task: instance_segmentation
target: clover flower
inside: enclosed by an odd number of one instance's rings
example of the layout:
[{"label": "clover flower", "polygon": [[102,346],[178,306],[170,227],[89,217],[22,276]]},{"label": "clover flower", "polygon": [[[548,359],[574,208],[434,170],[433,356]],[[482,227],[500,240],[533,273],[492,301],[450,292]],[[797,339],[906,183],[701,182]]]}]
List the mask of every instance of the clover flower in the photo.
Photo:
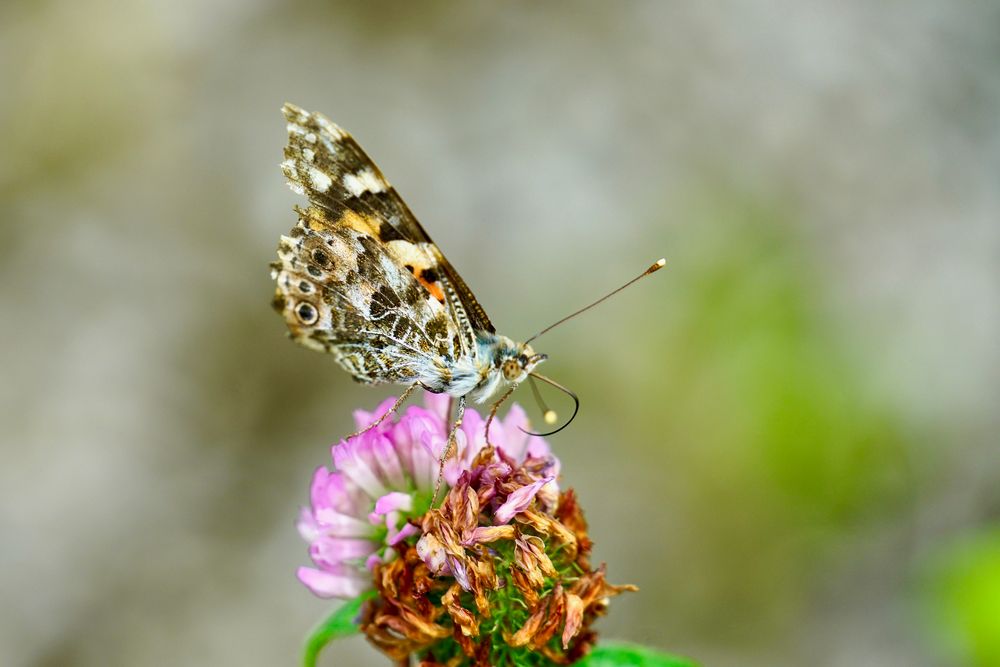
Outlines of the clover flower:
[{"label": "clover flower", "polygon": [[542,492],[552,481],[551,458],[529,457],[519,463],[500,449],[484,447],[468,469],[461,474],[440,508],[432,508],[423,515],[420,537],[415,546],[407,546],[401,559],[375,569],[378,596],[366,605],[361,627],[373,645],[400,662],[415,654],[421,658],[421,667],[468,665],[484,666],[501,664],[542,665],[568,664],[587,654],[596,639],[590,623],[606,611],[609,597],[636,589],[632,586],[613,586],[606,581],[604,565],[593,571],[589,559],[591,545],[584,518],[572,489],[558,496]]},{"label": "clover flower", "polygon": [[[589,560],[591,546],[586,523],[573,490],[561,492],[557,480],[561,466],[543,439],[528,434],[525,412],[515,404],[504,419],[494,420],[487,445],[483,417],[470,408],[456,436],[456,451],[444,467],[443,476],[447,488],[439,507],[430,507],[440,460],[450,429],[448,398],[427,394],[423,408],[415,406],[332,448],[334,468],[319,467],[313,477],[310,508],[303,508],[298,525],[316,567],[299,569],[298,577],[315,595],[356,600],[343,608],[361,613],[350,621],[376,648],[403,665],[415,656],[423,667],[509,665],[544,666],[570,664],[588,653],[597,639],[590,624],[607,610],[608,598],[636,587],[608,584],[603,564],[594,570]],[[390,397],[373,412],[355,412],[358,429],[366,427],[395,403]],[[317,647],[329,640],[320,632]]]},{"label": "clover flower", "polygon": [[[376,427],[332,447],[333,470],[320,466],[314,473],[310,493],[311,507],[301,509],[298,531],[309,544],[309,553],[316,567],[299,567],[298,577],[317,597],[350,599],[372,587],[375,566],[395,559],[404,543],[420,533],[418,518],[428,510],[438,474],[439,458],[447,442],[449,397],[426,393],[424,407],[411,406],[401,415],[392,415]],[[524,411],[515,405],[505,418],[493,421],[490,440],[514,460],[549,459],[551,474],[547,488],[537,490],[551,499],[559,492],[554,479],[559,467],[544,440],[520,431],[528,427]],[[456,433],[456,450],[443,469],[445,489],[453,485],[485,446],[483,417],[468,409],[462,428]],[[395,398],[388,398],[372,412],[357,410],[354,415],[358,430],[367,427],[393,406]]]}]

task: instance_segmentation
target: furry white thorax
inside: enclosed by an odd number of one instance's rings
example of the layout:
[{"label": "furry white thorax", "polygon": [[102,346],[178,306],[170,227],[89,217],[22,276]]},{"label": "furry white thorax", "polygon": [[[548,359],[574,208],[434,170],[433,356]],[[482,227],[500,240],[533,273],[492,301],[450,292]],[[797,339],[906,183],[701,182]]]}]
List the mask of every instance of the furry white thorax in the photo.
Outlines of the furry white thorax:
[{"label": "furry white thorax", "polygon": [[520,382],[537,362],[531,363],[522,376],[512,381],[506,378],[503,371],[503,362],[509,359],[525,359],[535,357],[532,348],[522,343],[517,343],[508,337],[481,331],[477,333],[476,347],[473,354],[456,360],[437,369],[432,377],[420,378],[423,385],[432,391],[443,392],[455,397],[467,396],[471,400],[477,403],[482,403],[509,386]]}]

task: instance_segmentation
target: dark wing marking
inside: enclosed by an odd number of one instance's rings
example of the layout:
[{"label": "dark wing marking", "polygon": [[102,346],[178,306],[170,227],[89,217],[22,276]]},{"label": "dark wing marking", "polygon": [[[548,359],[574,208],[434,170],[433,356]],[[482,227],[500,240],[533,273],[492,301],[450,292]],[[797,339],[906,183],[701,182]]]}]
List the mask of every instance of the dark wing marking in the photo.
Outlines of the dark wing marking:
[{"label": "dark wing marking", "polygon": [[299,221],[287,236],[282,237],[278,250],[279,261],[272,264],[272,274],[277,283],[274,306],[284,317],[293,338],[308,347],[332,353],[341,366],[361,382],[373,384],[383,382],[408,383],[418,380],[433,389],[450,381],[450,363],[460,351],[460,335],[444,304],[428,296],[423,286],[389,253],[389,247],[375,237],[380,220],[372,216],[364,216],[338,202],[330,202],[328,206],[299,209]]},{"label": "dark wing marking", "polygon": [[319,113],[310,113],[290,103],[282,108],[287,121],[288,143],[282,168],[294,191],[307,195],[314,204],[325,207],[338,202],[361,214],[371,213],[381,221],[377,237],[383,241],[405,240],[424,248],[433,260],[433,265],[425,268],[425,279],[420,283],[440,283],[439,289],[428,288],[433,294],[441,293],[449,300],[459,324],[471,334],[478,329],[496,333],[486,313],[462,278],[434,243],[405,203],[375,164],[348,133]]}]

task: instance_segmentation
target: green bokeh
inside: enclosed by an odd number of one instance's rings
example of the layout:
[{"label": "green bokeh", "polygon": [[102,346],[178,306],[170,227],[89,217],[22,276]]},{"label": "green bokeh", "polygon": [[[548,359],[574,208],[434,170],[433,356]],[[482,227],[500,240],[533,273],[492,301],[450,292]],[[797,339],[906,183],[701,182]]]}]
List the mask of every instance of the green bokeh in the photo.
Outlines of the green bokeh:
[{"label": "green bokeh", "polygon": [[964,664],[976,667],[994,667],[1000,664],[1000,530],[993,530],[969,537],[941,550],[931,567],[927,578],[925,592],[929,637],[940,642],[942,648]]}]

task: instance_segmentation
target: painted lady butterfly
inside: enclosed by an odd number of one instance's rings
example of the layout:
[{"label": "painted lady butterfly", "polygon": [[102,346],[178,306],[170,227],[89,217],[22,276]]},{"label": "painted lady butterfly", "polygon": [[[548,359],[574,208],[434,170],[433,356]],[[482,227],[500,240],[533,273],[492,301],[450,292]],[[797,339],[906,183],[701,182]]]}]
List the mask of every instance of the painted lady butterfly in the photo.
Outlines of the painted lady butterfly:
[{"label": "painted lady butterfly", "polygon": [[[294,340],[308,347],[328,353],[358,381],[366,384],[397,383],[409,386],[389,414],[417,387],[459,398],[457,419],[460,424],[467,398],[481,403],[500,393],[491,410],[491,419],[502,402],[525,378],[536,377],[574,395],[559,384],[533,371],[547,356],[535,352],[529,344],[499,335],[473,294],[374,163],[349,134],[323,116],[287,103],[283,109],[287,122],[288,140],[281,168],[294,192],[308,196],[309,208],[295,207],[300,220],[287,236],[282,236],[271,274],[277,283],[274,306],[284,317]],[[663,266],[663,259],[646,271],[645,276]]]}]

